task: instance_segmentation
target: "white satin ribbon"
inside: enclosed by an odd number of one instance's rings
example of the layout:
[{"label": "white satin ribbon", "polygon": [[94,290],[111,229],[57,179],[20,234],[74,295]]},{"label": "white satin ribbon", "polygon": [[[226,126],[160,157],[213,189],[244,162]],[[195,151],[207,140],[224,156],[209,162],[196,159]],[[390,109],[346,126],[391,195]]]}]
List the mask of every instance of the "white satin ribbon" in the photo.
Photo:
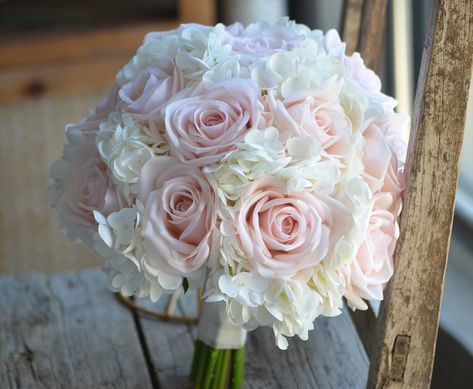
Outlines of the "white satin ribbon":
[{"label": "white satin ribbon", "polygon": [[209,346],[218,349],[238,349],[243,347],[245,343],[247,331],[239,326],[233,324],[228,321],[225,316],[225,303],[216,302],[208,303],[204,301],[203,304],[198,327],[198,339],[200,340]]}]

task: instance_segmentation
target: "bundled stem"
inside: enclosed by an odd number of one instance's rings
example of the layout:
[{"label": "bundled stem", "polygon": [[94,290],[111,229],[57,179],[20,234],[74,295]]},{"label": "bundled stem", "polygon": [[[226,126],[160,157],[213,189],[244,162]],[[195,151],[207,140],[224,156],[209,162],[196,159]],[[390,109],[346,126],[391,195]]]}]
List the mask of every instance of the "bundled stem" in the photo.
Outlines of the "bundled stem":
[{"label": "bundled stem", "polygon": [[244,347],[237,349],[217,349],[209,346],[200,340],[195,340],[195,349],[191,372],[191,379],[194,383],[196,389],[239,389],[243,383],[244,374],[245,352]]}]

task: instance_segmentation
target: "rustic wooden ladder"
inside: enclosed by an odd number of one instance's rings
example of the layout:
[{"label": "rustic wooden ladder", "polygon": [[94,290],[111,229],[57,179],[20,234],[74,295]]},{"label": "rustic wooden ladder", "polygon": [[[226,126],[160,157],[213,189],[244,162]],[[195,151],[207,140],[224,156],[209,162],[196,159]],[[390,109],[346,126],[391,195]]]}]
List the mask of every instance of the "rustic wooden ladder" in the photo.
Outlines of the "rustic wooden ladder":
[{"label": "rustic wooden ladder", "polygon": [[[401,231],[395,254],[396,268],[377,317],[373,310],[354,312],[352,316],[356,327],[370,360],[368,388],[421,388],[430,386],[439,317],[451,230],[459,169],[459,157],[462,145],[468,95],[472,70],[473,46],[473,2],[469,0],[440,0],[433,4],[433,16],[425,43],[414,106],[406,167],[407,185],[404,195],[404,206],[400,221]],[[343,35],[349,49],[359,51],[370,68],[377,68],[382,51],[387,0],[345,0],[342,22]]]}]

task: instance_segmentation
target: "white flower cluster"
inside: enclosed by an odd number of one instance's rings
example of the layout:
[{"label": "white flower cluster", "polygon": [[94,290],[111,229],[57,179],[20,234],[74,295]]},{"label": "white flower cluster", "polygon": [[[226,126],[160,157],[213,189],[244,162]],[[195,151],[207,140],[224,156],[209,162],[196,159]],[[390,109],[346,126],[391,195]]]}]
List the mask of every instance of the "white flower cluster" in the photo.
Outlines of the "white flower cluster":
[{"label": "white flower cluster", "polygon": [[187,24],[169,32],[149,33],[133,59],[117,74],[116,85],[81,124],[67,126],[68,142],[61,160],[50,168],[54,183],[50,191],[51,204],[58,210],[64,229],[103,256],[109,287],[126,295],[147,296],[154,300],[179,288],[202,288],[207,302],[225,301],[228,320],[249,330],[262,326],[272,326],[278,347],[285,349],[288,345],[286,338],[296,335],[305,340],[318,315],[333,316],[341,312],[344,296],[353,309],[366,309],[365,299],[382,299],[382,290],[393,274],[393,254],[398,234],[397,219],[400,211],[405,149],[400,136],[407,119],[393,112],[396,101],[381,93],[379,77],[365,66],[359,54],[345,55],[345,46],[334,29],[325,34],[284,19],[274,23],[259,22],[244,28],[241,24],[208,26]]}]

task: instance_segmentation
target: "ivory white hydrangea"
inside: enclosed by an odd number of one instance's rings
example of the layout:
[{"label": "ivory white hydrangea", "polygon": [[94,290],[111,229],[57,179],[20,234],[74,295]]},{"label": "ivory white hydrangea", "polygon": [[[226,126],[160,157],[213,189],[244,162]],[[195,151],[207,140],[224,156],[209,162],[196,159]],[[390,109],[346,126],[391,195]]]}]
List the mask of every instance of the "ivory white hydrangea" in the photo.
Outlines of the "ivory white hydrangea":
[{"label": "ivory white hydrangea", "polygon": [[124,184],[127,188],[132,185],[130,189],[134,193],[136,190],[133,185],[137,183],[139,174],[144,164],[155,155],[163,154],[167,152],[167,146],[163,139],[154,137],[149,134],[149,130],[136,122],[131,115],[127,114],[120,115],[118,112],[112,112],[109,117],[108,121],[102,122],[97,133],[96,139],[97,147],[102,158],[109,166],[115,180],[120,184]]},{"label": "ivory white hydrangea", "polygon": [[114,291],[119,291],[126,296],[149,297],[155,303],[164,292],[170,293],[181,287],[182,277],[171,275],[161,270],[153,268],[146,262],[146,255],[139,232],[141,227],[140,218],[144,207],[138,202],[136,208],[124,208],[112,213],[106,217],[97,211],[93,211],[97,222],[99,239],[97,237],[94,247],[95,251],[107,259],[104,267],[109,288]]},{"label": "ivory white hydrangea", "polygon": [[382,299],[382,290],[394,272],[393,254],[398,232],[397,220],[401,207],[405,150],[401,137],[406,118],[393,112],[396,101],[382,93],[380,80],[357,53],[347,56],[344,44],[334,29],[325,33],[284,19],[274,23],[260,22],[244,27],[240,24],[208,26],[187,23],[172,31],[149,33],[133,58],[117,74],[115,86],[82,123],[67,126],[67,141],[62,158],[51,167],[50,203],[58,210],[61,222],[71,238],[80,240],[104,257],[108,285],[111,290],[156,300],[163,294],[187,288],[203,288],[206,304],[225,303],[227,320],[248,330],[267,325],[272,328],[279,348],[288,348],[287,337],[307,338],[317,316],[334,316],[342,312],[344,297],[352,309],[366,309],[366,299]]},{"label": "ivory white hydrangea", "polygon": [[219,164],[207,168],[206,171],[214,176],[218,183],[217,188],[223,200],[228,199],[232,201],[237,200],[243,187],[256,178],[261,175],[266,174],[272,175],[277,174],[291,161],[291,157],[286,155],[280,137],[279,131],[275,127],[270,127],[262,130],[253,129],[248,132],[243,142],[237,145],[236,149],[225,156]]},{"label": "ivory white hydrangea", "polygon": [[345,286],[343,278],[340,274],[334,271],[327,271],[320,269],[308,283],[297,280],[286,280],[267,279],[254,272],[239,272],[233,277],[227,274],[214,273],[212,279],[214,283],[213,287],[207,289],[207,301],[212,302],[223,301],[227,303],[227,313],[232,321],[248,330],[253,330],[259,326],[264,325],[272,327],[279,348],[286,349],[288,345],[287,338],[296,335],[307,341],[309,330],[313,329],[313,322],[318,315],[323,314],[329,316],[333,316],[339,313],[342,307],[341,300]]},{"label": "ivory white hydrangea", "polygon": [[248,183],[264,175],[279,177],[287,182],[289,191],[295,191],[310,187],[316,188],[318,193],[331,194],[340,178],[340,162],[333,160],[322,160],[320,144],[314,139],[305,140],[298,137],[293,137],[285,140],[289,135],[280,134],[277,128],[269,127],[262,130],[254,129],[250,130],[241,144],[237,145],[236,150],[230,153],[216,166],[207,168],[205,172],[212,173],[218,183],[217,188],[224,199],[234,201],[238,198],[241,191]]},{"label": "ivory white hydrangea", "polygon": [[308,40],[301,47],[289,52],[279,52],[272,54],[265,63],[261,61],[252,69],[252,77],[264,89],[280,88],[281,93],[283,97],[287,97],[299,90],[316,89],[322,89],[328,84],[336,81],[342,77],[343,73],[343,69],[341,65],[335,58],[329,57],[316,41]]}]

